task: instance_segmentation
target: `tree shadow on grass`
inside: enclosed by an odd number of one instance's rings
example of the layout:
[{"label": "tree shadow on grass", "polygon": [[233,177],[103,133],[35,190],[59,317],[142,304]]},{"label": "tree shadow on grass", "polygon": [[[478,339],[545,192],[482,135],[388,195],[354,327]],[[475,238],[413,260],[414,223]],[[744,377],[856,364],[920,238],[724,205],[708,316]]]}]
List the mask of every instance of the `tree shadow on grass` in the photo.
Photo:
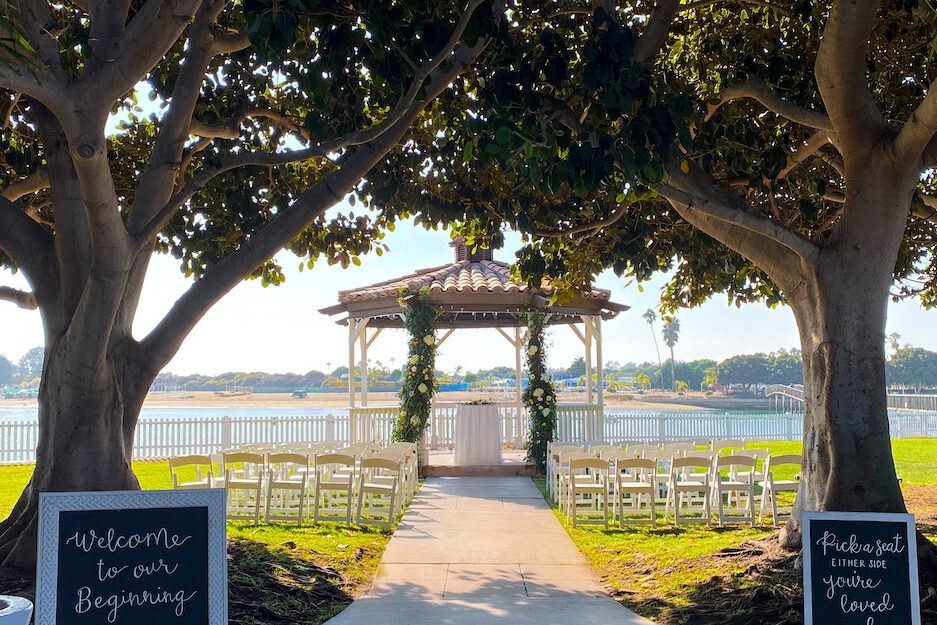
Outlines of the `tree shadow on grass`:
[{"label": "tree shadow on grass", "polygon": [[696,625],[800,625],[803,621],[803,593],[800,570],[796,566],[796,554],[759,553],[758,545],[763,541],[745,541],[739,549],[731,548],[705,558],[714,559],[740,560],[749,566],[741,573],[713,576],[701,583],[683,585],[679,599],[654,592],[644,593],[624,591],[613,592],[614,598],[627,607],[664,625],[675,625],[689,623]]},{"label": "tree shadow on grass", "polygon": [[[229,622],[241,625],[317,625],[332,617],[352,602],[356,581],[349,579],[340,570],[315,562],[315,552],[290,543],[274,546],[243,538],[228,539],[228,562]],[[35,579],[0,573],[0,594],[23,596],[35,602]]]}]

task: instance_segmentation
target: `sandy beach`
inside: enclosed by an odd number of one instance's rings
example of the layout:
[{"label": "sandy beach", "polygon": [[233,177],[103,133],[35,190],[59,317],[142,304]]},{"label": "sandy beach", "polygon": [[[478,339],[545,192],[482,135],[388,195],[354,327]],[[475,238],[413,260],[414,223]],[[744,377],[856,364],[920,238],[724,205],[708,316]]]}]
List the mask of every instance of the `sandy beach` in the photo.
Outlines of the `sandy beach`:
[{"label": "sandy beach", "polygon": [[[183,393],[149,393],[144,405],[148,407],[224,407],[228,406],[270,408],[343,408],[348,406],[348,393],[310,393],[304,398],[293,398],[287,393],[255,393],[243,395],[227,396],[212,392],[191,392]],[[635,399],[633,395],[605,395],[606,406],[638,408],[652,408],[683,411],[705,409],[701,406],[691,406],[667,403],[665,395],[650,401]],[[439,392],[436,400],[446,403],[480,399],[486,399],[503,403],[512,403],[514,399],[500,392],[480,391]],[[395,392],[368,392],[368,402],[370,406],[396,405],[399,401]],[[559,403],[585,403],[585,392],[569,392],[559,394]],[[357,400],[360,406],[360,393]]]}]

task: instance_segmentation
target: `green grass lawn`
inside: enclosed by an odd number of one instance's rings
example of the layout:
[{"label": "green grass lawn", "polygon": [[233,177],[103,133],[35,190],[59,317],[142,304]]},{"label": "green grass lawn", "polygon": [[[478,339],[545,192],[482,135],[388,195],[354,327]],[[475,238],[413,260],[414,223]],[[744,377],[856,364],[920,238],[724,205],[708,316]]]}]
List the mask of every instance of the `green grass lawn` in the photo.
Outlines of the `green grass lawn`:
[{"label": "green grass lawn", "polygon": [[[255,525],[242,521],[228,521],[227,528],[229,543],[229,609],[231,622],[247,625],[279,623],[317,625],[338,613],[352,600],[368,588],[391,534],[385,530],[329,523],[297,527],[291,524],[275,523]],[[6,518],[29,480],[33,465],[0,465],[0,518]],[[168,462],[141,462],[132,465],[142,487],[148,490],[171,489],[171,480]]]},{"label": "green grass lawn", "polygon": [[[706,622],[743,615],[743,620],[731,622],[802,623],[802,615],[793,608],[803,601],[799,577],[788,572],[779,572],[780,564],[790,561],[791,555],[780,549],[775,541],[764,540],[778,531],[767,523],[759,527],[737,524],[723,528],[659,523],[658,527],[630,526],[605,530],[600,526],[566,527],[570,537],[591,562],[612,595],[623,604],[644,616],[668,624],[692,622],[698,618]],[[893,441],[896,469],[905,486],[937,485],[937,439],[906,439]],[[800,442],[756,443],[750,446],[769,449],[772,454],[801,454]],[[554,512],[565,527],[566,517],[554,507]],[[544,480],[534,480],[546,496]],[[791,479],[782,473],[777,479]],[[909,506],[914,513],[913,500],[909,500]],[[747,613],[753,620],[743,621]]]}]

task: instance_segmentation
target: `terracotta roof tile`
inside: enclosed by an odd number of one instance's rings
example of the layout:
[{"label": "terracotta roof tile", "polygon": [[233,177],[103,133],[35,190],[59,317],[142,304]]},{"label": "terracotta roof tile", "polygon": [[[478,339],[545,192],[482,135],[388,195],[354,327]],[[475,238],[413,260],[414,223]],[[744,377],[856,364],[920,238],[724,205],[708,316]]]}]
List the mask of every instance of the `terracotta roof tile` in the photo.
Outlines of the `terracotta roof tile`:
[{"label": "terracotta roof tile", "polygon": [[[357,301],[397,295],[402,287],[414,293],[426,285],[433,293],[485,292],[493,293],[498,292],[520,293],[528,291],[527,285],[514,282],[510,275],[510,264],[492,260],[470,261],[462,260],[446,266],[420,270],[411,275],[402,277],[355,289],[339,292],[339,302]],[[610,291],[603,289],[593,289],[582,296],[592,299],[609,300]],[[548,295],[553,291],[548,279],[545,279],[538,293]]]}]

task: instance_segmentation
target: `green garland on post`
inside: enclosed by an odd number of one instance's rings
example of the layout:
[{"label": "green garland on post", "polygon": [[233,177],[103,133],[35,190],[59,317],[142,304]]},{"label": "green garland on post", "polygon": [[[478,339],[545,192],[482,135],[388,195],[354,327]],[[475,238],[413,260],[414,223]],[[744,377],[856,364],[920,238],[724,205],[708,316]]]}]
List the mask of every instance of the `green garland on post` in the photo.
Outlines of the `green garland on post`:
[{"label": "green garland on post", "polygon": [[406,313],[404,324],[409,333],[409,354],[406,366],[406,376],[400,393],[401,405],[397,428],[395,432],[395,440],[414,443],[419,441],[429,421],[432,399],[437,387],[435,376],[435,351],[436,347],[435,324],[438,314],[437,308],[426,300],[429,290],[425,287],[418,293],[418,301]]},{"label": "green garland on post", "polygon": [[529,335],[526,354],[529,383],[523,395],[524,402],[529,411],[530,421],[530,432],[527,457],[528,461],[534,463],[540,473],[545,473],[547,446],[553,439],[556,426],[556,392],[546,372],[544,360],[544,339],[545,315],[538,310],[526,314]]}]

